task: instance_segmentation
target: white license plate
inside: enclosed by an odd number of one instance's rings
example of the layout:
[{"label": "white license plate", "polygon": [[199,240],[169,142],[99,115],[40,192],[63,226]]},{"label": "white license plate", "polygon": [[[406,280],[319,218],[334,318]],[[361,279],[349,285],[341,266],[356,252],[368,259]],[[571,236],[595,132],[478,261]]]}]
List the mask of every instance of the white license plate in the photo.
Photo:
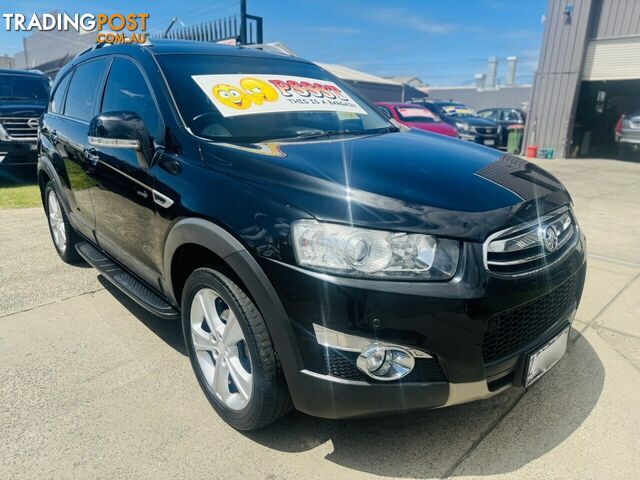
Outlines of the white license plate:
[{"label": "white license plate", "polygon": [[562,358],[566,351],[570,327],[567,328],[537,351],[528,357],[527,370],[525,383],[525,387],[530,386],[540,378]]},{"label": "white license plate", "polygon": [[493,139],[487,139],[485,140],[484,141],[484,145],[491,146],[495,145],[495,140]]}]

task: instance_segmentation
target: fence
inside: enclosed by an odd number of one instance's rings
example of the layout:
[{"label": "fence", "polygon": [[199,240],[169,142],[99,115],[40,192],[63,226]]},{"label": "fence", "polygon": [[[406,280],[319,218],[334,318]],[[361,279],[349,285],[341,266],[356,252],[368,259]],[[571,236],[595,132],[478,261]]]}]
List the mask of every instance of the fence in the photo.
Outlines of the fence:
[{"label": "fence", "polygon": [[238,15],[209,21],[197,25],[189,26],[171,30],[165,34],[157,34],[151,38],[165,38],[197,41],[206,42],[226,42],[242,44],[259,44],[263,43],[263,35],[262,18],[250,15],[245,15],[245,31],[241,29],[242,17]]}]

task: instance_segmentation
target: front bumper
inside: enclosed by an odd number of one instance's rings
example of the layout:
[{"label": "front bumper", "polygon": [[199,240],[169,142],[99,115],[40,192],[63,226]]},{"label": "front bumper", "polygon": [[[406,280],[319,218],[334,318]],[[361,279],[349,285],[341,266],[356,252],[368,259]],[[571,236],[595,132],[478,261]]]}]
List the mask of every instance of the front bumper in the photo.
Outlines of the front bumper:
[{"label": "front bumper", "polygon": [[0,168],[16,166],[37,166],[37,141],[0,141]]},{"label": "front bumper", "polygon": [[[544,343],[571,322],[582,292],[586,268],[584,236],[580,235],[575,247],[562,261],[537,274],[520,278],[501,278],[491,275],[483,266],[481,244],[466,243],[458,273],[452,281],[427,283],[349,279],[314,273],[267,259],[258,260],[272,283],[293,325],[304,366],[292,379],[288,379],[291,395],[296,408],[306,413],[327,418],[355,417],[441,407],[489,397],[522,382],[525,355]],[[422,351],[434,358],[416,360],[416,370],[403,379],[389,382],[380,382],[369,378],[354,367],[354,359],[358,353],[320,345],[315,325],[336,332]],[[550,312],[554,317],[532,336],[497,357],[487,349],[489,335],[500,315],[521,314],[522,308],[533,309],[544,308],[541,302],[562,291],[566,308]]]},{"label": "front bumper", "polygon": [[469,133],[463,133],[461,132],[457,135],[460,139],[487,146],[497,148],[500,146],[500,137],[498,134],[494,135],[485,135]]}]

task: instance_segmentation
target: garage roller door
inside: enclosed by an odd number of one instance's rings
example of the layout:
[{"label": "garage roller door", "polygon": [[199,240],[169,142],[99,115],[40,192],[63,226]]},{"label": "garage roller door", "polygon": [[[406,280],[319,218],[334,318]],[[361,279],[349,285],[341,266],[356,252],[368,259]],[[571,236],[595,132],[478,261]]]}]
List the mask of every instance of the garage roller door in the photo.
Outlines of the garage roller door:
[{"label": "garage roller door", "polygon": [[591,41],[587,47],[583,72],[583,80],[593,81],[600,80],[615,80],[640,79],[640,36],[635,37],[631,37],[611,39],[595,40]]}]

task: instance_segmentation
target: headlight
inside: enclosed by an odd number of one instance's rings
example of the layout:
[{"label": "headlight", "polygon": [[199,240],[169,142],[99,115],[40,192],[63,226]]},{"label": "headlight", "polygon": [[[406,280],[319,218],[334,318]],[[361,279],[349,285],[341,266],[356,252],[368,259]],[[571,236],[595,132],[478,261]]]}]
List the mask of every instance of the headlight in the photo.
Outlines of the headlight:
[{"label": "headlight", "polygon": [[471,126],[467,124],[458,122],[457,121],[456,126],[460,132],[473,133],[473,130]]},{"label": "headlight", "polygon": [[314,220],[300,220],[293,223],[292,228],[293,245],[297,261],[300,266],[353,277],[397,278],[423,280],[445,280],[454,276],[457,267],[460,248],[459,241],[439,238],[429,235],[379,231],[318,222]]}]

